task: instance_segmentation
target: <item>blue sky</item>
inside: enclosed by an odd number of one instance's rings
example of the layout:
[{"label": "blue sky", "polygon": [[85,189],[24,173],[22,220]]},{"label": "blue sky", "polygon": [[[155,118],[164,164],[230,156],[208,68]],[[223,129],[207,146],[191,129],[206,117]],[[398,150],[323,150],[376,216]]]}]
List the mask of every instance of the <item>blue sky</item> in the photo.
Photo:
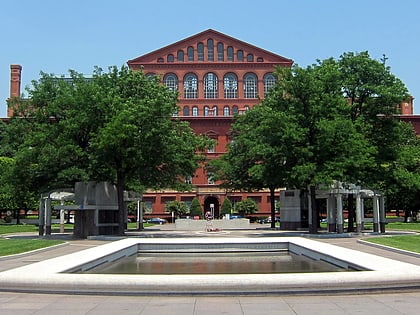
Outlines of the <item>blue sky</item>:
[{"label": "blue sky", "polygon": [[22,79],[22,91],[33,79],[38,80],[40,71],[59,75],[68,73],[69,68],[88,75],[96,65],[105,68],[111,65],[121,66],[129,60],[210,28],[293,60],[301,66],[306,66],[318,60],[331,57],[338,58],[342,53],[368,51],[373,58],[380,59],[384,53],[392,72],[405,83],[410,92],[415,98],[415,114],[420,114],[420,83],[418,79],[420,72],[420,0],[387,1],[371,0],[291,0],[239,1],[233,0],[193,1],[179,0],[175,1],[125,0],[75,0],[69,1],[47,0],[0,1],[0,117],[6,117],[6,100],[9,96],[10,82],[10,64],[21,64],[23,68]]}]

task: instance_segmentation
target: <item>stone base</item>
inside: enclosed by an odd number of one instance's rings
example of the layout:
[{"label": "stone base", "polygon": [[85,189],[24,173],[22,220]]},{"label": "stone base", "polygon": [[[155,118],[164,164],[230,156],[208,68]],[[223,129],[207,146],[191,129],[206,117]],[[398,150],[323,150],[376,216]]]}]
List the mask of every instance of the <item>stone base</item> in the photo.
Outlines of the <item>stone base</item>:
[{"label": "stone base", "polygon": [[175,220],[175,230],[179,230],[205,231],[209,229],[215,230],[238,229],[250,229],[250,224],[249,219],[243,219],[217,220],[213,220],[209,222],[205,220],[178,219]]}]

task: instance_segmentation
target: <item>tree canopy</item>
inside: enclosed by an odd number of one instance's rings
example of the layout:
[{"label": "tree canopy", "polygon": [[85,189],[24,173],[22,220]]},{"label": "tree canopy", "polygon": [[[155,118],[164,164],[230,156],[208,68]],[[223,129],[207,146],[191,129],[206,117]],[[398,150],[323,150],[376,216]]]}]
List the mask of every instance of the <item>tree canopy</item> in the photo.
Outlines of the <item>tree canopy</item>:
[{"label": "tree canopy", "polygon": [[88,78],[74,71],[70,71],[70,78],[65,78],[43,73],[38,81],[33,81],[33,87],[29,89],[30,106],[15,109],[18,114],[24,110],[28,112],[27,118],[15,117],[16,123],[22,123],[22,118],[29,127],[16,156],[16,177],[23,183],[35,191],[44,192],[57,187],[72,187],[76,181],[98,180],[109,181],[117,185],[119,205],[119,235],[124,233],[125,213],[123,203],[123,190],[129,188],[140,190],[151,188],[185,187],[185,178],[193,175],[203,157],[196,152],[203,152],[209,142],[206,138],[194,134],[192,128],[172,115],[178,111],[176,94],[160,84],[158,77],[147,77],[140,71],[133,71],[124,66],[120,68],[113,66],[106,72],[99,68],[95,68],[93,76]]},{"label": "tree canopy", "polygon": [[310,232],[316,233],[318,224],[315,195],[315,190],[318,185],[328,185],[335,181],[347,183],[364,184],[371,188],[384,188],[384,184],[391,178],[389,173],[384,172],[392,162],[396,161],[404,143],[401,131],[403,124],[395,116],[397,112],[397,105],[408,98],[408,93],[403,83],[393,75],[383,62],[371,59],[367,52],[343,54],[338,60],[330,58],[304,68],[297,66],[277,69],[278,80],[262,103],[236,118],[232,128],[233,140],[228,149],[228,153],[219,160],[209,165],[216,169],[215,173],[218,179],[222,179],[227,186],[243,189],[256,189],[278,187],[285,187],[311,190],[312,219],[309,223]]}]

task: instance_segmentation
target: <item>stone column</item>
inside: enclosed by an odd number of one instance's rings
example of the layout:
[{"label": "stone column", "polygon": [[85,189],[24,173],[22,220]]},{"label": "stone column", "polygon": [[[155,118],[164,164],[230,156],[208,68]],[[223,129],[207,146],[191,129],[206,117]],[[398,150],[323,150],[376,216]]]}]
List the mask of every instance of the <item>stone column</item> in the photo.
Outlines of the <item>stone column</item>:
[{"label": "stone column", "polygon": [[336,213],[335,208],[336,210],[335,196],[331,194],[331,195],[328,196],[327,201],[327,214],[328,228],[328,232],[336,232]]},{"label": "stone column", "polygon": [[373,197],[373,231],[375,232],[379,232],[379,205],[378,196],[375,194]]},{"label": "stone column", "polygon": [[336,209],[337,217],[337,233],[342,234],[344,231],[344,222],[343,217],[342,198],[342,194],[338,193],[336,197],[336,201],[337,205]]},{"label": "stone column", "polygon": [[382,196],[380,196],[379,199],[379,215],[380,231],[381,233],[385,233],[386,217],[384,201],[384,197]]},{"label": "stone column", "polygon": [[44,229],[45,221],[45,199],[41,196],[40,200],[39,209],[38,222],[39,232],[39,236],[43,236],[45,231]]},{"label": "stone column", "polygon": [[357,192],[356,195],[356,231],[359,235],[361,233],[363,229],[362,224],[362,200],[360,192]]},{"label": "stone column", "polygon": [[45,235],[51,235],[51,221],[52,217],[51,200],[50,196],[47,197],[45,201]]}]

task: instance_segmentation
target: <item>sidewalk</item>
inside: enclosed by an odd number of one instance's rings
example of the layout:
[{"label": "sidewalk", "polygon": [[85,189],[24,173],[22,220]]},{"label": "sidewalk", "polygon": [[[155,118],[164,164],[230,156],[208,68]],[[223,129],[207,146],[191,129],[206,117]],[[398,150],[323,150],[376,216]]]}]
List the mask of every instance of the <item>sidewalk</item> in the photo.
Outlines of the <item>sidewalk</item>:
[{"label": "sidewalk", "polygon": [[[119,296],[38,294],[0,292],[0,314],[4,315],[11,314],[15,315],[34,314],[79,314],[83,315],[132,314],[152,315],[165,314],[182,315],[215,314],[329,314],[367,314],[372,315],[379,314],[383,315],[394,314],[418,314],[420,307],[420,290],[411,292],[399,292],[372,294],[335,295],[331,296],[304,295],[242,296]],[[68,245],[56,247],[52,249],[19,256],[0,259],[0,271],[2,271],[78,251],[105,243],[110,240],[74,240],[68,235],[52,236],[59,237],[68,241]],[[359,237],[345,238],[317,238],[318,241],[331,243],[335,245],[358,250],[414,264],[420,265],[420,258],[365,245],[358,242]],[[190,231],[175,231],[173,225],[168,224],[151,228],[139,232],[131,231],[127,234],[139,237],[198,237]],[[262,229],[249,229],[251,230],[231,231],[224,236],[228,237],[271,236],[275,237],[285,233],[276,230]],[[212,235],[200,235],[205,238]]]}]

